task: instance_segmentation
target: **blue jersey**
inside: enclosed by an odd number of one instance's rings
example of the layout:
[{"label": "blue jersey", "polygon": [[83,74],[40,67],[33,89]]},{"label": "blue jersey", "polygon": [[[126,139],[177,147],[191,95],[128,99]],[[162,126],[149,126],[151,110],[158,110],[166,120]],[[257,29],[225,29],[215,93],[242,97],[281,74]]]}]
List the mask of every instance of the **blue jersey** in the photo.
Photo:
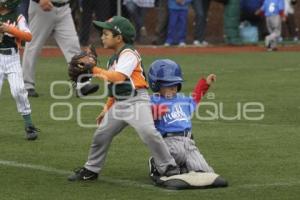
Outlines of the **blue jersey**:
[{"label": "blue jersey", "polygon": [[191,120],[192,115],[196,108],[196,102],[191,98],[193,97],[187,97],[183,95],[177,93],[176,97],[175,97],[171,99],[167,99],[161,96],[157,95],[152,95],[151,98],[151,102],[152,104],[161,105],[166,105],[168,108],[168,112],[159,119],[154,121],[156,129],[163,135],[168,132],[177,132],[190,131],[192,127]]},{"label": "blue jersey", "polygon": [[264,15],[268,17],[268,16],[279,15],[284,9],[284,0],[265,0],[263,4],[262,9],[264,13]]}]

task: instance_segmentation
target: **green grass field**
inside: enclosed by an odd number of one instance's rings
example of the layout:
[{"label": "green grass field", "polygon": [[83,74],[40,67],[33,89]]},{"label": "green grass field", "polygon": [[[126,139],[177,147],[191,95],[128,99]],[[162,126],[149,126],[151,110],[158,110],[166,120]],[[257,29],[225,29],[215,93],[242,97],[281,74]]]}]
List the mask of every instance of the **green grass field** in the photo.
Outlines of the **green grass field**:
[{"label": "green grass field", "polygon": [[[184,72],[185,82],[182,90],[187,93],[191,91],[198,77],[212,73],[217,75],[217,81],[209,91],[214,98],[204,98],[202,102],[212,102],[223,105],[223,116],[236,116],[238,104],[243,105],[250,102],[258,102],[264,105],[264,119],[257,121],[250,121],[244,118],[232,120],[221,118],[208,121],[193,119],[193,132],[198,146],[211,166],[220,174],[229,181],[230,187],[221,189],[174,191],[166,190],[152,186],[151,182],[148,178],[148,170],[147,163],[149,152],[132,129],[128,128],[114,140],[110,149],[106,165],[98,181],[91,183],[70,183],[66,179],[74,168],[82,166],[86,160],[90,143],[95,128],[83,128],[78,126],[76,116],[79,103],[94,102],[99,100],[85,100],[74,97],[66,100],[58,100],[51,97],[50,92],[50,85],[54,80],[67,80],[66,66],[63,58],[41,58],[38,63],[37,72],[37,90],[41,96],[30,100],[33,111],[34,123],[42,130],[37,141],[31,142],[24,140],[23,125],[22,119],[17,112],[15,103],[10,94],[7,81],[5,82],[0,99],[1,112],[0,117],[0,200],[55,200],[59,199],[70,200],[93,200],[97,199],[110,200],[170,199],[174,200],[191,199],[214,199],[227,200],[258,199],[299,199],[300,173],[299,169],[300,163],[299,147],[300,143],[300,91],[299,87],[300,73],[300,59],[299,52],[283,52],[263,53],[215,54],[203,54],[191,56],[178,56],[170,57],[180,63]],[[55,121],[50,116],[50,108],[52,104],[57,103],[70,103],[74,112],[70,120],[62,121]],[[100,109],[96,106],[87,106],[81,116],[83,122],[92,124]],[[54,114],[59,117],[68,117],[68,107],[57,107]],[[57,85],[54,92],[58,95],[68,94],[68,87],[61,85]],[[148,66],[156,57],[146,56],[143,63]],[[201,115],[205,115],[207,110],[212,111],[212,107],[204,106],[200,109]],[[103,57],[102,64],[107,59]]]}]

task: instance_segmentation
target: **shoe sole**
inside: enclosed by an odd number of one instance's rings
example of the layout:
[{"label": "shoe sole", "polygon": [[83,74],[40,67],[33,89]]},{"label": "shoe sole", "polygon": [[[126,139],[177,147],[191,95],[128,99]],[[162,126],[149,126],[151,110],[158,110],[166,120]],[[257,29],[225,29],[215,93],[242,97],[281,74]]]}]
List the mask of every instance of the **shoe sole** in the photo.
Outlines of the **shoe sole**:
[{"label": "shoe sole", "polygon": [[28,97],[39,97],[39,95],[37,94],[28,94]]},{"label": "shoe sole", "polygon": [[32,141],[37,139],[38,137],[37,133],[36,135],[32,136],[28,136],[30,137],[26,136],[26,138],[27,140]]},{"label": "shoe sole", "polygon": [[78,178],[76,177],[77,178],[68,177],[67,180],[71,182],[80,181],[84,182],[89,181],[95,181],[99,178],[98,177],[87,179]]},{"label": "shoe sole", "polygon": [[37,135],[36,137],[29,138],[25,138],[29,141],[33,141],[37,139],[38,137]]}]

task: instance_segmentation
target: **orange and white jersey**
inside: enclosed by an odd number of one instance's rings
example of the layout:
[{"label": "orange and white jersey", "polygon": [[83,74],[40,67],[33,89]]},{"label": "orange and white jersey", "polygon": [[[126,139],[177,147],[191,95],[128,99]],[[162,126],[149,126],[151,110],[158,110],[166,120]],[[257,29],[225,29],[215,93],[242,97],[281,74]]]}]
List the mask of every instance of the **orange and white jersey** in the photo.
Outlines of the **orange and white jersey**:
[{"label": "orange and white jersey", "polygon": [[138,52],[135,50],[128,48],[126,48],[120,52],[118,59],[115,60],[109,68],[109,70],[113,70],[121,73],[127,76],[130,80],[132,84],[132,85],[135,89],[142,88],[148,88],[148,86],[142,65],[142,60]]},{"label": "orange and white jersey", "polygon": [[[8,20],[9,21],[4,22],[4,24],[6,24],[12,27],[16,27],[17,28],[21,31],[28,33],[31,33],[25,18],[23,15],[19,15],[16,22],[12,22]],[[9,33],[3,33],[6,35],[10,36],[11,37],[15,37]]]}]

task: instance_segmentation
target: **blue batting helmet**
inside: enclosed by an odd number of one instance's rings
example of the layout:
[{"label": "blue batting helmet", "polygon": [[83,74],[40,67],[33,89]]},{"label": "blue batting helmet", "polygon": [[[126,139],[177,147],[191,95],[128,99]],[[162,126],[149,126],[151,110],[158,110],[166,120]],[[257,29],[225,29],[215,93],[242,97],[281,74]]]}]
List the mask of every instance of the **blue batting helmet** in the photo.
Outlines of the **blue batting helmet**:
[{"label": "blue batting helmet", "polygon": [[175,62],[169,59],[161,59],[154,61],[150,66],[150,68],[148,73],[149,85],[153,92],[157,92],[159,91],[161,86],[167,87],[170,86],[177,85],[178,87],[178,91],[182,90],[181,89],[181,84],[183,81],[181,69],[179,65]]}]

